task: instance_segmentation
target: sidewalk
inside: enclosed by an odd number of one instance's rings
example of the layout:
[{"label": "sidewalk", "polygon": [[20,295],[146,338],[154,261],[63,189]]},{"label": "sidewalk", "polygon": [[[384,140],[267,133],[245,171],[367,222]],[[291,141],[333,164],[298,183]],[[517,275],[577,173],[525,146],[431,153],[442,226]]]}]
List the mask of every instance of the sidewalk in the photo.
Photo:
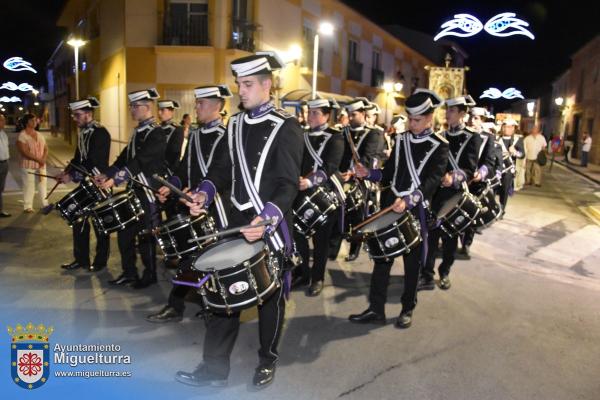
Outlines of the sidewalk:
[{"label": "sidewalk", "polygon": [[574,158],[570,157],[568,165],[565,161],[564,156],[557,156],[554,161],[562,165],[576,173],[585,177],[591,180],[597,184],[600,184],[600,165],[594,164],[589,163],[587,167],[582,167],[579,159]]}]

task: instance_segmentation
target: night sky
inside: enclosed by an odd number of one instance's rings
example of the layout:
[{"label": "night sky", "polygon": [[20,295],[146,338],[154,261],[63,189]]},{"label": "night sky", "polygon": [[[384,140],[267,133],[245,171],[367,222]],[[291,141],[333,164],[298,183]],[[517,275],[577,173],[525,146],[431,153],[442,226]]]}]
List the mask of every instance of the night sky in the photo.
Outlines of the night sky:
[{"label": "night sky", "polygon": [[[548,88],[551,81],[569,66],[571,55],[600,31],[600,6],[592,7],[593,1],[474,1],[454,0],[450,2],[420,1],[372,1],[345,0],[343,1],[377,23],[384,25],[398,24],[433,35],[437,33],[441,24],[457,13],[471,13],[483,22],[501,12],[511,11],[530,23],[530,29],[536,37],[535,42],[523,36],[496,38],[484,32],[469,38],[452,38],[470,54],[467,63],[471,68],[467,78],[469,91],[478,97],[484,89],[494,85],[501,89],[512,86],[521,89],[525,97],[535,97]],[[2,7],[3,22],[0,26],[1,47],[0,54],[2,61],[11,56],[20,56],[32,62],[39,73],[12,73],[1,68],[0,81],[28,82],[38,86],[45,85],[44,66],[60,40],[68,33],[54,25],[62,7],[64,0],[21,0],[3,2]],[[5,90],[0,95],[9,95]]]}]

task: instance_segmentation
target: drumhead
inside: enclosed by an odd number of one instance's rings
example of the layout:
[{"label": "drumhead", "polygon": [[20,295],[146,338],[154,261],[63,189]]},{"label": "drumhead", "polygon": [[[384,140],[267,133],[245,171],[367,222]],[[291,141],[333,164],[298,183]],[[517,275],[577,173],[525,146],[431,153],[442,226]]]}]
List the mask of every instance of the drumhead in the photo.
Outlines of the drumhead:
[{"label": "drumhead", "polygon": [[391,225],[393,223],[403,217],[403,214],[399,214],[393,211],[391,211],[378,218],[362,227],[359,232],[367,233],[374,232]]},{"label": "drumhead", "polygon": [[92,209],[96,210],[104,207],[107,205],[111,205],[118,202],[120,203],[131,195],[131,191],[125,191],[114,195],[99,203]]},{"label": "drumhead", "polygon": [[464,193],[458,193],[453,196],[443,205],[438,213],[438,217],[444,217],[454,209],[455,209],[458,204],[462,201]]},{"label": "drumhead", "polygon": [[210,269],[221,270],[235,266],[251,258],[260,252],[266,244],[261,240],[251,243],[242,238],[237,238],[232,240],[220,241],[208,247],[194,262],[194,268],[201,271],[206,271]]}]

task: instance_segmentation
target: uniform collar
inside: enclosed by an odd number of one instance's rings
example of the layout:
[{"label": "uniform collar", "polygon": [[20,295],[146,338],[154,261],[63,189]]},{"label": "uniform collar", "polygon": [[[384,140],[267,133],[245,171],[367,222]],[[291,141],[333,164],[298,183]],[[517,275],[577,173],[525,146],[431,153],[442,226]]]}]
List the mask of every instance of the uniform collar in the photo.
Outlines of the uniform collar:
[{"label": "uniform collar", "polygon": [[171,125],[173,124],[172,119],[168,119],[170,120],[164,121],[161,122],[161,126]]},{"label": "uniform collar", "polygon": [[213,128],[221,124],[222,120],[220,117],[202,125],[202,131]]},{"label": "uniform collar", "polygon": [[465,130],[465,125],[461,123],[455,127],[449,127],[448,132],[449,133],[458,133]]},{"label": "uniform collar", "polygon": [[140,129],[145,128],[145,127],[154,123],[154,117],[151,117],[147,119],[143,121],[142,121],[138,124],[137,129]]},{"label": "uniform collar", "polygon": [[361,125],[357,127],[356,128],[351,126],[352,125],[349,125],[349,129],[352,131],[356,131],[355,132],[364,130],[366,128],[366,124],[362,124],[364,125]]},{"label": "uniform collar", "polygon": [[90,129],[94,127],[96,125],[96,121],[95,120],[91,120],[91,121],[79,129],[82,131],[85,131]]},{"label": "uniform collar", "polygon": [[418,134],[416,134],[411,131],[410,132],[411,135],[415,138],[419,139],[423,138],[432,134],[433,132],[431,128],[428,128]]},{"label": "uniform collar", "polygon": [[310,129],[309,134],[309,136],[317,136],[322,135],[324,131],[328,128],[328,124],[326,123],[313,129]]},{"label": "uniform collar", "polygon": [[273,109],[275,108],[274,104],[269,100],[269,101],[248,111],[247,113],[250,118],[257,118],[261,117],[265,115]]}]

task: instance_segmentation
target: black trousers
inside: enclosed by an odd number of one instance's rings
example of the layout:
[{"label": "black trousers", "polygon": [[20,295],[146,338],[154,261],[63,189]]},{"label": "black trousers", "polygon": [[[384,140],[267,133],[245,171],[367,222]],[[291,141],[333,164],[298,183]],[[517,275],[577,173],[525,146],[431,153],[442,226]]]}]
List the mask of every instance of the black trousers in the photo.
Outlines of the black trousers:
[{"label": "black trousers", "polygon": [[[404,267],[404,287],[401,299],[403,312],[407,312],[412,310],[416,307],[417,301],[417,287],[421,265],[421,257],[423,245],[421,244],[407,254],[403,255]],[[370,310],[384,315],[391,268],[394,264],[394,260],[387,262],[375,262],[371,279],[369,296]]]},{"label": "black trousers", "polygon": [[447,235],[439,228],[430,230],[428,240],[429,252],[427,256],[426,262],[423,268],[422,275],[425,279],[431,280],[434,278],[435,254],[435,250],[437,248],[440,238],[442,241],[442,262],[438,268],[438,272],[440,276],[447,276],[449,273],[455,259],[455,254],[458,244],[458,235],[451,238]]},{"label": "black trousers", "polygon": [[471,246],[473,242],[475,233],[475,229],[471,226],[470,226],[463,231],[463,247],[467,246]]},{"label": "black trousers", "polygon": [[[86,219],[82,222],[74,223],[72,228],[73,244],[73,253],[75,261],[81,266],[90,266],[90,222]],[[93,263],[93,265],[102,266],[106,266],[109,258],[110,240],[109,236],[101,234],[94,224],[94,231],[96,238],[96,251]]]},{"label": "black trousers", "polygon": [[121,256],[121,261],[123,272],[126,276],[137,279],[138,275],[136,265],[136,244],[144,266],[143,277],[148,279],[156,277],[156,240],[150,231],[159,224],[159,215],[155,204],[149,202],[144,193],[140,193],[136,192],[144,210],[144,214],[140,221],[129,226],[117,234],[118,245]]},{"label": "black trousers", "polygon": [[[230,370],[230,357],[240,328],[240,311],[229,315],[216,313],[208,319],[203,348],[203,361],[209,373],[219,377],[226,378]],[[258,352],[260,365],[266,365],[276,362],[279,358],[278,345],[280,339],[285,313],[285,301],[281,287],[259,307],[258,305],[258,319],[260,348]]]},{"label": "black trousers", "polygon": [[509,172],[503,174],[501,180],[501,184],[498,188],[498,193],[501,205],[502,205],[502,210],[505,211],[510,192],[512,190],[514,183],[514,175]]},{"label": "black trousers", "polygon": [[[191,287],[183,285],[178,285],[174,284],[169,294],[168,305],[174,308],[178,313],[183,313],[185,309],[185,299],[189,292],[195,289]],[[184,269],[188,268],[192,263],[194,259],[193,257],[187,257],[182,259],[179,263],[179,268]]]},{"label": "black trousers", "polygon": [[311,270],[309,263],[309,247],[308,240],[302,233],[294,232],[294,238],[296,246],[302,257],[302,264],[294,271],[294,275],[300,276],[305,279],[315,282],[324,280],[325,271],[329,249],[329,240],[332,231],[338,219],[331,216],[325,224],[318,229],[312,237],[313,247],[313,265]]},{"label": "black trousers", "polygon": [[[358,224],[364,220],[365,216],[363,210],[354,210],[351,212],[344,215],[344,225],[343,232],[340,230],[339,223],[336,223],[331,230],[329,242],[329,253],[337,255],[340,249],[344,233],[348,232],[350,227]],[[360,247],[363,243],[359,241],[354,241],[350,243],[349,255],[360,252]]]}]

